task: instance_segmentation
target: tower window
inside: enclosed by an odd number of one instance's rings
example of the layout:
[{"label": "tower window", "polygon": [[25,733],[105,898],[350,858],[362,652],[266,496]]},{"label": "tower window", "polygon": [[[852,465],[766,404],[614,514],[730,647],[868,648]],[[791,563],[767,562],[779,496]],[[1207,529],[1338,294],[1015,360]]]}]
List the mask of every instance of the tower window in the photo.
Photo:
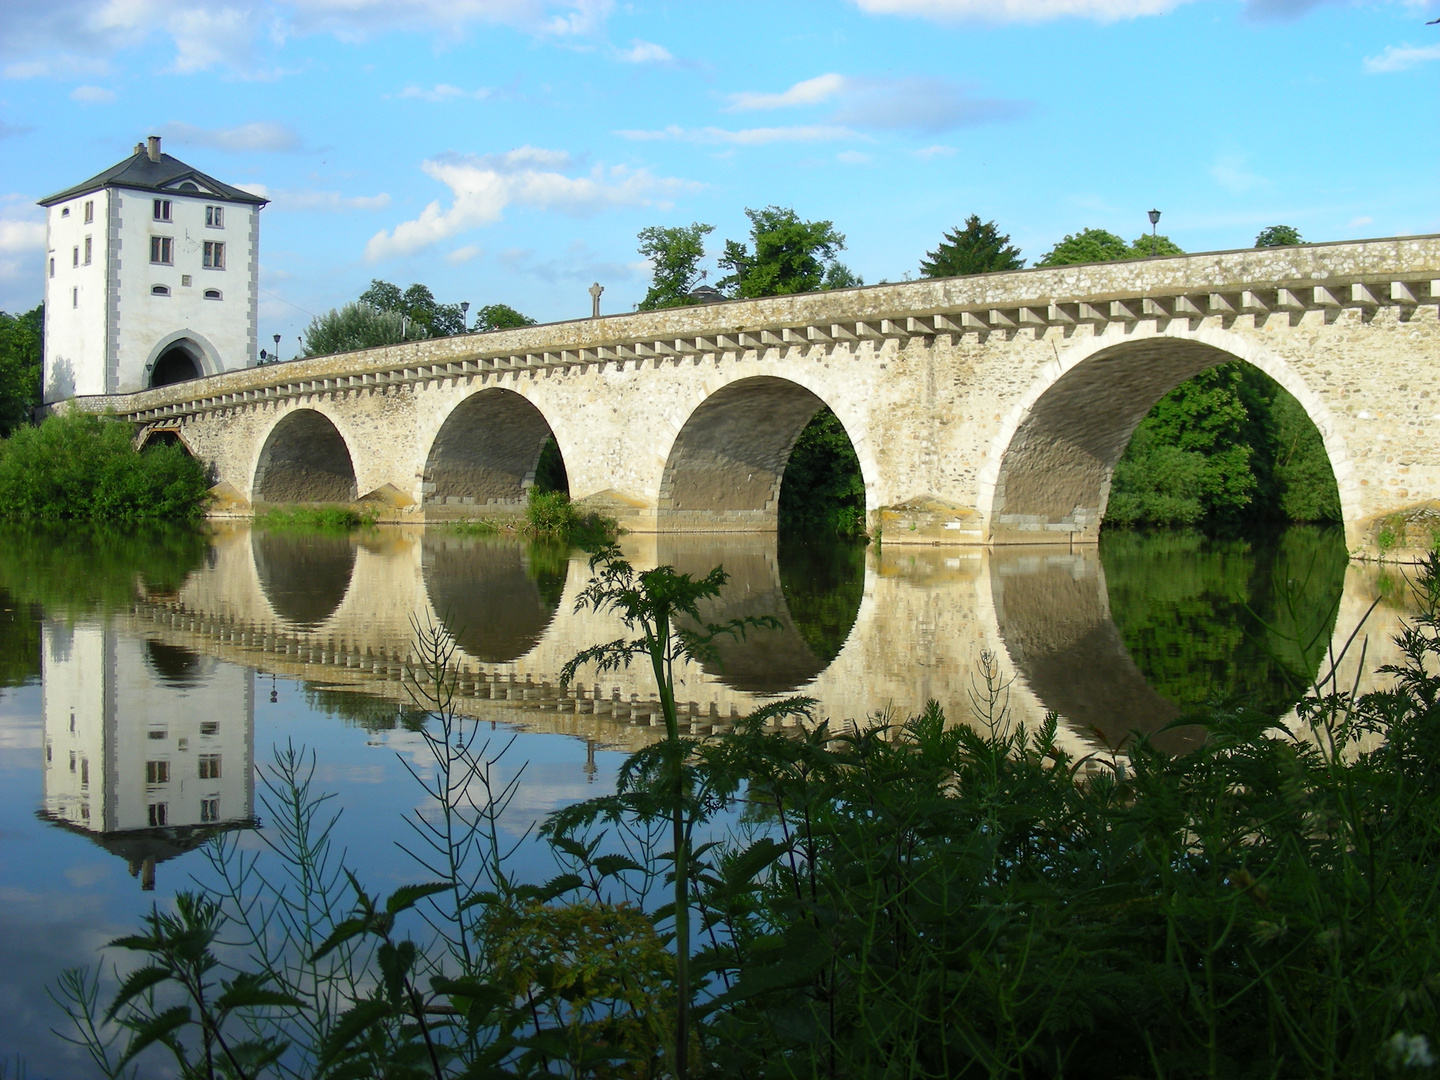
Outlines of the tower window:
[{"label": "tower window", "polygon": [[206,268],[223,270],[225,266],[225,246],[224,242],[205,241],[204,245],[203,258],[203,266]]},{"label": "tower window", "polygon": [[200,723],[200,734],[206,736],[214,736],[219,734],[219,722],[214,720],[202,720]]},{"label": "tower window", "polygon": [[94,201],[86,201],[84,205],[84,223],[89,224],[93,222],[94,212]]},{"label": "tower window", "polygon": [[201,823],[207,823],[219,822],[219,815],[218,798],[201,799]]},{"label": "tower window", "polygon": [[164,803],[158,803],[148,805],[148,818],[150,827],[161,827],[168,824],[168,804]]},{"label": "tower window", "polygon": [[73,248],[72,259],[72,266],[77,267],[79,266],[80,248],[77,246]]},{"label": "tower window", "polygon": [[92,237],[86,236],[83,243],[84,251],[84,256],[83,261],[86,266],[92,264]]},{"label": "tower window", "polygon": [[49,277],[53,279],[55,276],[55,259],[51,256],[49,259]]},{"label": "tower window", "polygon": [[154,264],[173,265],[174,241],[171,237],[151,236],[150,262]]},{"label": "tower window", "polygon": [[72,308],[78,308],[78,287],[72,289]]},{"label": "tower window", "polygon": [[214,289],[206,289],[203,294],[205,299],[210,300],[222,300],[222,294],[220,290]]},{"label": "tower window", "polygon": [[153,202],[153,220],[168,222],[172,220],[172,204],[170,200],[156,199]]},{"label": "tower window", "polygon": [[161,784],[168,783],[170,779],[170,762],[165,760],[146,761],[146,784]]},{"label": "tower window", "polygon": [[63,207],[61,214],[62,218],[70,216],[70,207]]},{"label": "tower window", "polygon": [[171,296],[171,291],[169,287],[164,285],[153,285],[151,291],[152,295],[159,296]]},{"label": "tower window", "polygon": [[223,227],[223,207],[206,205],[206,226],[218,228]]},{"label": "tower window", "polygon": [[198,759],[199,779],[219,779],[221,775],[221,754],[201,754]]}]

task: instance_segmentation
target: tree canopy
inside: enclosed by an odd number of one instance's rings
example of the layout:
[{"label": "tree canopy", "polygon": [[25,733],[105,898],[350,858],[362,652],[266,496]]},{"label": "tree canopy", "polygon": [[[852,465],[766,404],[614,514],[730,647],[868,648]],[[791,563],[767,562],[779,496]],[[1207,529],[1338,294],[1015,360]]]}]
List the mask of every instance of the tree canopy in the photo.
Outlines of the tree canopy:
[{"label": "tree canopy", "polygon": [[5,435],[26,422],[33,407],[39,404],[41,395],[44,314],[42,304],[30,311],[13,315],[0,311],[0,435]]},{"label": "tree canopy", "polygon": [[451,336],[465,331],[465,319],[459,304],[439,304],[430,289],[422,284],[412,284],[402,292],[398,286],[373,278],[370,288],[360,295],[359,302],[383,311],[396,313],[407,321],[406,338],[411,339]]},{"label": "tree canopy", "polygon": [[1087,228],[1076,234],[1067,235],[1037,262],[1036,266],[1055,266],[1120,260],[1125,259],[1184,254],[1183,250],[1164,235],[1142,235],[1129,245],[1121,237],[1102,229]]},{"label": "tree canopy", "polygon": [[663,227],[653,226],[642,229],[638,235],[638,252],[649,261],[653,269],[652,282],[644,298],[637,306],[637,310],[646,311],[696,304],[691,294],[704,275],[697,265],[705,256],[704,238],[715,229],[712,225],[694,223],[688,226]]},{"label": "tree canopy", "polygon": [[759,210],[747,208],[745,212],[751,223],[750,243],[728,240],[718,266],[731,272],[716,284],[726,296],[749,298],[785,295],[861,285],[864,281],[836,258],[845,247],[845,238],[830,221],[803,222],[793,209],[771,206]]},{"label": "tree canopy", "polygon": [[940,244],[935,251],[928,252],[920,267],[921,275],[928,278],[956,276],[1020,269],[1024,266],[1019,249],[1010,244],[1010,236],[1001,234],[994,220],[982,223],[977,215],[971,215],[966,220],[963,228],[957,228],[945,233]]},{"label": "tree canopy", "polygon": [[506,304],[493,304],[479,308],[472,329],[481,332],[522,327],[536,324],[536,320],[525,315]]},{"label": "tree canopy", "polygon": [[1295,227],[1287,225],[1273,225],[1262,230],[1256,237],[1255,248],[1261,248],[1300,245],[1304,243],[1299,232]]}]

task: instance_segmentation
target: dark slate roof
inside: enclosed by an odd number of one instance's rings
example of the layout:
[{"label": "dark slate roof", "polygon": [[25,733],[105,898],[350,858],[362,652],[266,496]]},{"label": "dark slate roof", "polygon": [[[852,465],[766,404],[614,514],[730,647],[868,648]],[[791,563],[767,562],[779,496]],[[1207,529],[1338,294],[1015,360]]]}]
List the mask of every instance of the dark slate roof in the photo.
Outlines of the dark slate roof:
[{"label": "dark slate roof", "polygon": [[264,206],[269,200],[218,181],[167,154],[161,153],[159,162],[152,162],[142,146],[136,153],[85,182],[40,200],[39,205],[47,207],[93,191],[114,187],[162,193],[176,193],[175,188],[186,180],[191,180],[205,193],[209,193],[222,200]]}]

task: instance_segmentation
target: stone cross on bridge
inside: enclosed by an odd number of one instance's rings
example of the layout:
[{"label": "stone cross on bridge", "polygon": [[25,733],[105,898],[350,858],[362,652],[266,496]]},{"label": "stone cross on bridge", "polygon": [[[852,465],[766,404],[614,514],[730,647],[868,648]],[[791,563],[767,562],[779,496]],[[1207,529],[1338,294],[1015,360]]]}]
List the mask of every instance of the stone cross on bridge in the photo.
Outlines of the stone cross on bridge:
[{"label": "stone cross on bridge", "polygon": [[1374,547],[1380,528],[1440,497],[1440,236],[1214,253],[1018,271],[672,309],[430,340],[249,369],[124,396],[76,400],[79,407],[107,409],[139,425],[142,439],[169,429],[213,468],[221,490],[240,511],[260,503],[373,500],[412,520],[519,513],[547,437],[559,444],[574,501],[611,513],[633,531],[773,531],[780,484],[793,441],[822,404],[835,411],[860,457],[870,526],[890,542],[1086,544],[1097,539],[1115,464],[1141,418],[1170,388],[1212,366],[1239,358],[1263,370],[1297,398],[1319,430],[1333,467],[1351,550]]}]

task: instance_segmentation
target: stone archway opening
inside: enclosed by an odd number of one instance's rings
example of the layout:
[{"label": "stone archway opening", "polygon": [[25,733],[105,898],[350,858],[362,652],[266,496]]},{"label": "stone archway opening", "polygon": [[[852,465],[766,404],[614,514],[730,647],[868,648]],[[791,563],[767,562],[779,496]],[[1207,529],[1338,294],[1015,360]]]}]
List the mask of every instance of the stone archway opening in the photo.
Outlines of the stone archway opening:
[{"label": "stone archway opening", "polygon": [[[1001,461],[991,503],[990,535],[993,543],[1095,543],[1116,491],[1117,470],[1132,442],[1155,438],[1156,420],[1144,424],[1160,402],[1173,403],[1173,391],[1204,373],[1220,395],[1231,392],[1209,375],[1243,369],[1274,391],[1294,440],[1289,447],[1261,446],[1257,453],[1273,457],[1293,453],[1303,437],[1318,456],[1331,494],[1317,511],[1313,505],[1298,516],[1312,518],[1339,514],[1339,497],[1319,433],[1299,403],[1272,380],[1227,351],[1198,341],[1160,337],[1120,343],[1094,354],[1064,374],[1040,395],[1017,426]],[[1235,462],[1250,462],[1250,444],[1263,439],[1244,416],[1224,416],[1222,410],[1215,415],[1233,431],[1203,430],[1203,417],[1187,435],[1184,416],[1165,419],[1174,446],[1157,447],[1148,477],[1133,468],[1119,472],[1120,491],[1110,523],[1156,524],[1135,513],[1135,483],[1148,484],[1157,503],[1195,497],[1193,490],[1228,484],[1230,504],[1271,520],[1280,516],[1272,477],[1267,473],[1263,484],[1236,475]],[[1203,446],[1207,453],[1231,453],[1208,477],[1196,473]],[[1194,508],[1174,518],[1174,523],[1200,524]]]},{"label": "stone archway opening", "polygon": [[422,491],[427,516],[517,515],[524,512],[531,489],[569,492],[565,465],[548,422],[538,408],[519,393],[492,386],[469,397],[452,411],[437,434],[426,463]]},{"label": "stone archway opening", "polygon": [[282,417],[269,434],[260,455],[253,486],[255,503],[350,503],[357,499],[357,483],[350,452],[343,437],[330,419],[315,410],[299,409]]},{"label": "stone archway opening", "polygon": [[188,341],[179,341],[167,348],[156,360],[151,370],[150,387],[159,387],[200,378],[203,374],[196,347]]},{"label": "stone archway opening", "polygon": [[[724,532],[775,532],[779,528],[782,485],[798,439],[817,416],[832,416],[823,400],[805,387],[785,379],[767,376],[741,379],[715,392],[693,412],[675,439],[664,471],[658,501],[658,524],[661,531]],[[837,420],[830,426],[846,444],[850,441]]]}]

